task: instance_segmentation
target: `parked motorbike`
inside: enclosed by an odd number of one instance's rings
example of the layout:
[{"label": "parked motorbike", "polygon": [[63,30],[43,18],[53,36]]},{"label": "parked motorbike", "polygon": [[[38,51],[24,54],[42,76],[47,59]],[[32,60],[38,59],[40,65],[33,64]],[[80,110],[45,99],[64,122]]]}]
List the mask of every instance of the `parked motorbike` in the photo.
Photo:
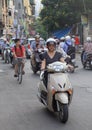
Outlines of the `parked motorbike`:
[{"label": "parked motorbike", "polygon": [[55,113],[57,112],[59,118],[62,123],[66,123],[68,119],[69,113],[69,106],[71,102],[73,93],[73,89],[68,77],[67,72],[66,74],[67,66],[67,65],[63,63],[59,62],[55,62],[53,63],[48,65],[47,68],[48,74],[48,78],[47,89],[46,86],[45,86],[43,81],[44,79],[40,81],[38,88],[38,95],[37,93],[38,98],[40,101],[42,103],[51,111]]},{"label": "parked motorbike", "polygon": [[15,66],[14,61],[14,59],[12,50],[11,48],[10,55],[10,62],[13,67]]},{"label": "parked motorbike", "polygon": [[5,63],[8,63],[9,65],[10,61],[10,47],[5,47],[4,52],[4,57]]},{"label": "parked motorbike", "polygon": [[[87,69],[88,68],[92,70],[92,54],[87,54],[86,52],[86,55],[84,50],[81,54],[81,60],[83,67],[83,68]],[[83,57],[85,54],[86,58],[84,61]]]},{"label": "parked motorbike", "polygon": [[[45,50],[43,49],[38,49],[37,51],[33,51],[31,56],[31,60],[30,61],[32,70],[36,75],[37,71],[40,71],[41,63],[42,58],[42,54],[43,54]],[[35,61],[35,65],[34,63]]]}]

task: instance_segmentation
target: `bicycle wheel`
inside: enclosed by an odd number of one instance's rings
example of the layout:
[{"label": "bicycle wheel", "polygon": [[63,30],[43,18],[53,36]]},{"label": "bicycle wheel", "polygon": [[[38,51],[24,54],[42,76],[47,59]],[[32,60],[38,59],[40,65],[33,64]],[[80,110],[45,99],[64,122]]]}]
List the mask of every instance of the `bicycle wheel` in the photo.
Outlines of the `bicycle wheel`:
[{"label": "bicycle wheel", "polygon": [[22,82],[22,65],[23,64],[19,65],[18,70],[18,83],[21,84]]}]

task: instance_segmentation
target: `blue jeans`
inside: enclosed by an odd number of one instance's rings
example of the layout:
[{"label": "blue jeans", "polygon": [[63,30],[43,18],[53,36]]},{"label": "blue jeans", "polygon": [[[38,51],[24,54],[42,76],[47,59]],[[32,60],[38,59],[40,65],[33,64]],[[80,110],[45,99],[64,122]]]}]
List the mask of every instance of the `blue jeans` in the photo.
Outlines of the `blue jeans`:
[{"label": "blue jeans", "polygon": [[88,53],[84,52],[83,57],[83,62],[85,62],[87,58],[87,54]]}]

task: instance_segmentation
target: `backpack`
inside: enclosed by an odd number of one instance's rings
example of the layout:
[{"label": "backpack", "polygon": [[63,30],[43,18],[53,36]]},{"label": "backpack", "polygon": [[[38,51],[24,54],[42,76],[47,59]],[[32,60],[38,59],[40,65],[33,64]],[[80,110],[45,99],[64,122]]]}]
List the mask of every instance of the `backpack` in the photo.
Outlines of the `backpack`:
[{"label": "backpack", "polygon": [[70,55],[72,54],[70,53],[75,53],[75,47],[73,45],[69,45],[67,42],[65,43],[68,47],[67,50],[67,54]]}]

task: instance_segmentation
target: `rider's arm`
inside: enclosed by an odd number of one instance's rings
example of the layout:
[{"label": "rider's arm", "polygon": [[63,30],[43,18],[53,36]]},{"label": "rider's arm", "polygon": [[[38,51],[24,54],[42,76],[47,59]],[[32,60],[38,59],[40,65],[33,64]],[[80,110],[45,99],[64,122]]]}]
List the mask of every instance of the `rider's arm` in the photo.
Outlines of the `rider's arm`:
[{"label": "rider's arm", "polygon": [[13,54],[14,58],[18,58],[17,57],[15,53],[14,51]]},{"label": "rider's arm", "polygon": [[65,58],[61,57],[60,60],[61,62],[65,63]]},{"label": "rider's arm", "polygon": [[26,57],[25,50],[24,46],[22,46],[23,54],[24,59]]},{"label": "rider's arm", "polygon": [[14,58],[17,58],[14,47],[13,46],[12,50]]},{"label": "rider's arm", "polygon": [[23,57],[25,58],[26,57],[25,50],[23,53]]},{"label": "rider's arm", "polygon": [[31,51],[34,51],[35,49],[35,42],[32,42],[30,47]]},{"label": "rider's arm", "polygon": [[[67,63],[67,68],[70,70],[74,69],[74,67],[72,65],[68,64]],[[62,63],[66,63],[64,59],[65,58],[61,58],[60,60]]]},{"label": "rider's arm", "polygon": [[84,43],[83,49],[85,52],[87,44],[87,43]]},{"label": "rider's arm", "polygon": [[41,64],[41,70],[44,70],[46,66],[46,60],[44,59]]},{"label": "rider's arm", "polygon": [[64,63],[65,63],[65,59],[61,53],[60,52],[56,52],[57,56],[58,56],[59,60],[60,61]]},{"label": "rider's arm", "polygon": [[[61,57],[60,60],[62,63],[66,63],[65,60],[65,58]],[[67,64],[67,66],[69,69],[73,69],[74,67],[69,64]]]}]

